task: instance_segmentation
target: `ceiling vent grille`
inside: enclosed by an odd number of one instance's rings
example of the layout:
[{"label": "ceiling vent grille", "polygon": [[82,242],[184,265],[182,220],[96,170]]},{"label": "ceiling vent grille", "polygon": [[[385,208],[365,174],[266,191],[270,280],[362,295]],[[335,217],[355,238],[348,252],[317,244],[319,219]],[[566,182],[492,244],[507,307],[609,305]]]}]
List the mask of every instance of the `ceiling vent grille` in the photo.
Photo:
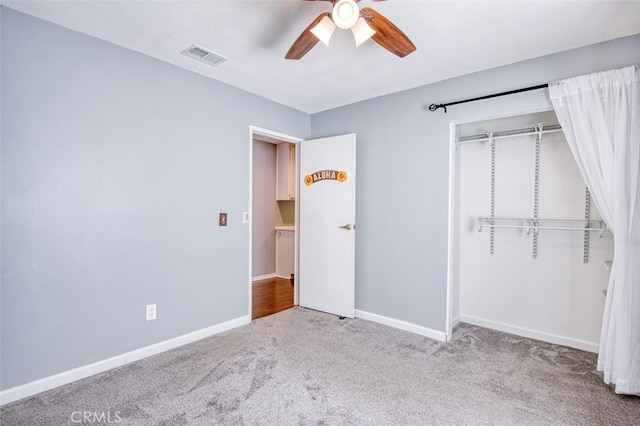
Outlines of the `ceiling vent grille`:
[{"label": "ceiling vent grille", "polygon": [[218,65],[228,60],[228,58],[194,44],[191,45],[191,46],[181,52],[181,53],[185,55],[204,62],[212,66]]}]

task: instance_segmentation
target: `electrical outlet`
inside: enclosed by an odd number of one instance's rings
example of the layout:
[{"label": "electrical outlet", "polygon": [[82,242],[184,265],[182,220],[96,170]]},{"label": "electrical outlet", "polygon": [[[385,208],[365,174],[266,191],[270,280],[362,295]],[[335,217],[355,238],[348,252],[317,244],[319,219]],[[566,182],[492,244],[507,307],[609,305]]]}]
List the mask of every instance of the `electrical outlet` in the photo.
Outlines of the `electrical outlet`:
[{"label": "electrical outlet", "polygon": [[219,226],[227,226],[227,213],[219,213]]},{"label": "electrical outlet", "polygon": [[149,304],[151,305],[146,305],[146,321],[155,320],[157,316],[157,309],[156,304]]}]

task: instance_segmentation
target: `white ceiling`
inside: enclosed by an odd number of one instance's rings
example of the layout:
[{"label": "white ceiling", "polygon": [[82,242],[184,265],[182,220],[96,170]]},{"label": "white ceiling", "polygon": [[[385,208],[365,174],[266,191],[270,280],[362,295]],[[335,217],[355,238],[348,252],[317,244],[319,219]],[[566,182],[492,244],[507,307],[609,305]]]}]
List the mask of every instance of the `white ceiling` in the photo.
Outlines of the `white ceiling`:
[{"label": "white ceiling", "polygon": [[[146,54],[308,113],[313,113],[394,92],[477,71],[633,34],[640,33],[640,1],[584,1],[578,0],[536,1],[532,0],[512,1],[423,1],[391,0],[386,2],[360,1],[360,7],[373,7],[403,30],[417,46],[417,51],[403,59],[397,58],[370,40],[356,49],[349,30],[336,30],[328,48],[319,42],[301,61],[284,60],[284,54],[303,29],[321,12],[330,11],[330,3],[322,1],[278,0],[246,1],[2,1],[8,7]],[[193,43],[200,45],[230,58],[228,62],[214,68],[179,53]]]}]

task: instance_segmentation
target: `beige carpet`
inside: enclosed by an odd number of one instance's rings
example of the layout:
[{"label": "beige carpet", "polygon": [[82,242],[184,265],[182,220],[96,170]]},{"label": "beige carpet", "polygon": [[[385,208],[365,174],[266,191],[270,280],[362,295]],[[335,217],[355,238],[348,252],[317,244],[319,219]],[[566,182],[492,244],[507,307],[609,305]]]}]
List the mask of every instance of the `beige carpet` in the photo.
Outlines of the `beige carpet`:
[{"label": "beige carpet", "polygon": [[247,326],[210,338],[5,406],[1,412],[2,425],[51,425],[74,424],[82,412],[96,413],[124,425],[344,425],[436,425],[440,424],[471,425],[640,425],[640,398],[619,396],[603,383],[595,369],[596,355],[467,325],[458,327],[451,343],[446,344],[363,320],[341,320],[333,316],[299,308],[295,308],[255,321]]}]

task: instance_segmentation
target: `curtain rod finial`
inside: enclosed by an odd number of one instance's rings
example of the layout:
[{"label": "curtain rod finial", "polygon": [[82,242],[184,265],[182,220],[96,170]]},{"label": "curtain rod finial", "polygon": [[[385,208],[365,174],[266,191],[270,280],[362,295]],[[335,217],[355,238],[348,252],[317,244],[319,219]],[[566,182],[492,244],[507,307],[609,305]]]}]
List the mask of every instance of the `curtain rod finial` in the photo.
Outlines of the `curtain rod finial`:
[{"label": "curtain rod finial", "polygon": [[435,112],[437,109],[442,108],[443,108],[445,113],[447,113],[447,109],[445,105],[443,104],[432,104],[428,107],[431,112]]}]

